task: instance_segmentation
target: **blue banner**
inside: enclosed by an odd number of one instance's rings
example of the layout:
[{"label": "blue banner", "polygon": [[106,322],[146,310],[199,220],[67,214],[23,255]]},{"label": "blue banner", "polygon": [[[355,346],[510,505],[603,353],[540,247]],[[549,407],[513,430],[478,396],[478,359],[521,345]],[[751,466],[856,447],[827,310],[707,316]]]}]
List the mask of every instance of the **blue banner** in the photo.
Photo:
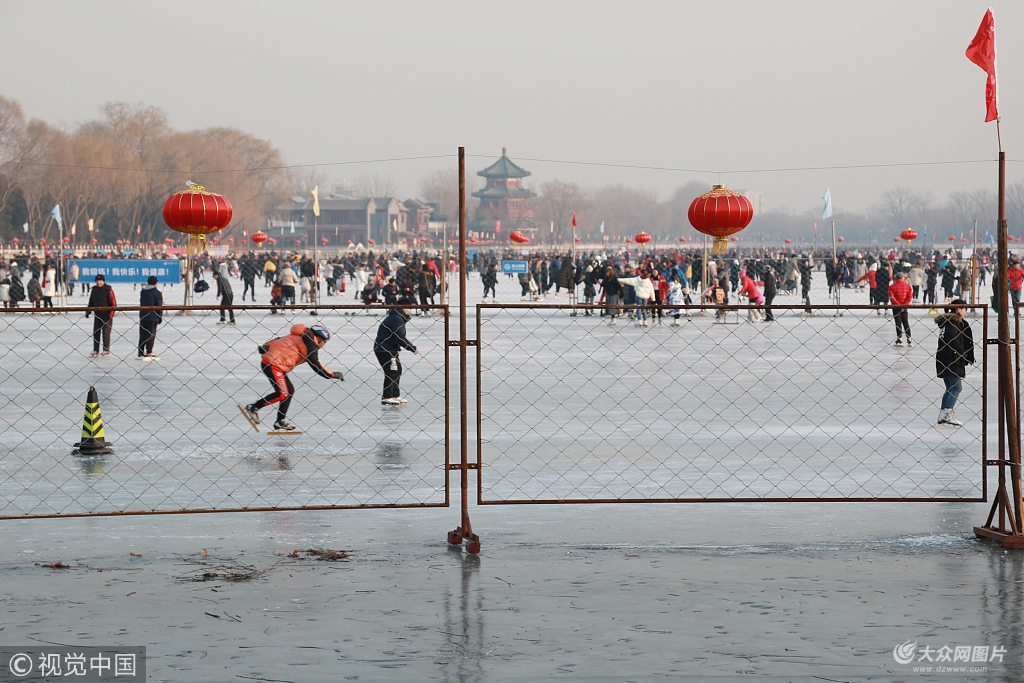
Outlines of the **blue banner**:
[{"label": "blue banner", "polygon": [[155,276],[162,282],[179,282],[181,278],[181,268],[179,260],[119,260],[107,259],[99,260],[95,259],[85,260],[74,259],[68,261],[68,269],[72,263],[77,263],[79,267],[79,281],[86,281],[94,279],[96,275],[103,274],[107,283],[145,283],[150,276]]},{"label": "blue banner", "polygon": [[528,261],[516,261],[502,260],[502,273],[524,273],[528,272]]}]

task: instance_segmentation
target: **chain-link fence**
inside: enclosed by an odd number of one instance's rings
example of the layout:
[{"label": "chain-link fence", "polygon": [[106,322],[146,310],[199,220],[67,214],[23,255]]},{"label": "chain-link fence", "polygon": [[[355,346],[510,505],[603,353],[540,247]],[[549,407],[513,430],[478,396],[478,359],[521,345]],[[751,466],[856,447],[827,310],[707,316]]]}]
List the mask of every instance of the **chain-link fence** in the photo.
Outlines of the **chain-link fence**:
[{"label": "chain-link fence", "polygon": [[841,500],[848,501],[980,501],[985,499],[987,308],[979,306],[968,313],[977,363],[969,369],[954,413],[963,427],[936,425],[944,383],[936,376],[937,310],[915,305],[908,309],[913,342],[897,346],[891,309],[862,306],[773,306],[771,321],[751,322],[749,306],[732,307],[719,318],[715,308],[646,308],[646,326],[639,325],[639,307],[477,305],[478,463],[480,503]]},{"label": "chain-link fence", "polygon": [[[220,323],[222,309],[215,307],[166,307],[156,334],[154,358],[138,356],[139,308],[120,308],[113,317],[110,355],[92,355],[94,320],[84,317],[85,309],[5,309],[0,317],[0,401],[0,518],[96,514],[348,507],[447,506],[447,471],[447,308],[412,307],[406,333],[420,353],[400,355],[405,367],[400,386],[406,405],[381,405],[384,374],[373,352],[373,341],[387,308],[319,305],[312,309],[232,306],[235,322]],[[334,334],[319,354],[322,365],[344,374],[345,382],[327,380],[303,363],[290,373],[296,391],[287,416],[301,434],[271,436],[277,404],[262,409],[258,433],[238,408],[272,392],[272,385],[261,371],[259,345],[288,333],[295,324],[325,324]],[[91,387],[96,388],[105,434],[114,453],[94,456],[72,455],[72,446],[81,439],[86,398]]]}]

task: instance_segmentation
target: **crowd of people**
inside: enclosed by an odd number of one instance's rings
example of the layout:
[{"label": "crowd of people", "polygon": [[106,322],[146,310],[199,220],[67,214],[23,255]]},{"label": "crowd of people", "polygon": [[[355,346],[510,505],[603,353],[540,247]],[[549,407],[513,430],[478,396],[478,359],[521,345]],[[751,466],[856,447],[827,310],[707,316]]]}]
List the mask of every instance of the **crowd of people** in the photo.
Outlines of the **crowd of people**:
[{"label": "crowd of people", "polygon": [[[933,252],[817,254],[759,251],[708,259],[699,251],[599,255],[533,252],[474,252],[468,269],[479,273],[485,301],[496,302],[501,260],[527,261],[525,271],[506,276],[518,279],[521,302],[540,302],[550,296],[588,305],[581,315],[605,317],[613,327],[623,318],[643,327],[669,323],[678,326],[694,305],[709,306],[720,319],[733,306],[746,304],[750,322],[774,322],[772,304],[777,295],[799,295],[806,316],[811,314],[811,284],[817,276],[824,278],[830,303],[839,303],[844,290],[867,290],[869,304],[879,306],[876,315],[892,315],[896,329],[896,346],[913,344],[907,307],[914,303],[945,304],[948,310],[938,318],[946,354],[956,355],[956,362],[942,361],[959,372],[938,373],[947,383],[939,424],[957,424],[953,410],[964,365],[973,362],[973,343],[962,317],[964,301],[973,293],[980,304],[979,288],[991,280],[993,294],[1000,284],[991,276],[993,257],[987,250],[968,261],[959,261],[953,251]],[[221,324],[235,324],[232,278],[242,280],[242,301],[257,302],[257,282],[270,291],[270,314],[278,314],[278,306],[305,305],[310,312],[323,297],[346,296],[365,306],[384,304],[393,308],[387,337],[401,338],[402,344],[376,342],[374,349],[385,375],[384,404],[404,403],[397,387],[401,369],[397,359],[399,348],[416,349],[403,337],[409,304],[435,305],[445,286],[441,270],[456,271],[456,260],[426,253],[356,253],[313,260],[306,255],[251,252],[237,257],[212,258],[207,254],[192,260],[191,285],[196,294],[210,290],[204,275],[208,270],[215,281]],[[23,255],[0,262],[0,298],[5,308],[18,308],[26,301],[33,313],[48,313],[59,291],[73,297],[76,283],[89,295],[87,315],[94,314],[92,355],[108,355],[116,300],[113,290],[99,274],[92,286],[82,280],[74,260],[63,269],[54,258]],[[140,311],[138,357],[143,360],[156,359],[154,347],[161,311]],[[1016,259],[1010,259],[1006,286],[1012,303],[1019,304],[1024,283],[1024,269]],[[284,403],[277,422],[287,427],[286,400],[291,388],[272,377],[279,395],[245,407],[254,414],[263,404]],[[140,292],[139,306],[158,307],[165,303],[156,277],[150,277]]]}]

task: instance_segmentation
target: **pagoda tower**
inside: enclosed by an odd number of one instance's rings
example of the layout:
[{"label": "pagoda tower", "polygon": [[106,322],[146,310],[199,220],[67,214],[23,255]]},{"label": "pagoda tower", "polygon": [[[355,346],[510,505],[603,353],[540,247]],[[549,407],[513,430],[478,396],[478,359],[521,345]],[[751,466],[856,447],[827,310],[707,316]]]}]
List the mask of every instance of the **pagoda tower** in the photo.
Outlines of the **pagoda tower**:
[{"label": "pagoda tower", "polygon": [[500,222],[500,234],[506,235],[513,230],[535,230],[534,214],[529,202],[530,198],[536,196],[534,192],[522,187],[522,178],[532,174],[512,162],[507,156],[507,148],[502,148],[502,157],[492,165],[476,174],[486,179],[486,187],[471,194],[480,200],[474,219],[469,226],[471,230],[495,233]]}]

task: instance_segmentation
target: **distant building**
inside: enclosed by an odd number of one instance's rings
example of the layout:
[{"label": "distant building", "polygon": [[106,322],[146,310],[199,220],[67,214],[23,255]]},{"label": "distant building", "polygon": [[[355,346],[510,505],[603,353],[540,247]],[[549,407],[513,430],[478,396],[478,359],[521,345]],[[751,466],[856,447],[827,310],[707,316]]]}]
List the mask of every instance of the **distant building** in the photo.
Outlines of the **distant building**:
[{"label": "distant building", "polygon": [[749,190],[740,190],[739,193],[746,197],[751,203],[753,210],[753,216],[757,216],[762,214],[764,210],[764,200],[762,192]]},{"label": "distant building", "polygon": [[310,197],[303,205],[303,231],[306,243],[312,245],[316,239],[327,239],[327,245],[347,246],[348,242],[367,244],[371,234],[371,226],[377,215],[378,207],[374,199],[370,198],[350,199],[320,198],[320,215],[316,220],[316,226],[314,230],[314,200]]},{"label": "distant building", "polygon": [[536,193],[522,187],[522,178],[532,174],[507,158],[507,149],[503,147],[501,158],[493,164],[476,174],[486,179],[486,186],[482,189],[474,192],[473,196],[480,199],[475,215],[469,226],[470,230],[491,233],[497,232],[496,228],[500,222],[500,234],[507,235],[510,230],[535,230],[534,213],[529,201]]}]

